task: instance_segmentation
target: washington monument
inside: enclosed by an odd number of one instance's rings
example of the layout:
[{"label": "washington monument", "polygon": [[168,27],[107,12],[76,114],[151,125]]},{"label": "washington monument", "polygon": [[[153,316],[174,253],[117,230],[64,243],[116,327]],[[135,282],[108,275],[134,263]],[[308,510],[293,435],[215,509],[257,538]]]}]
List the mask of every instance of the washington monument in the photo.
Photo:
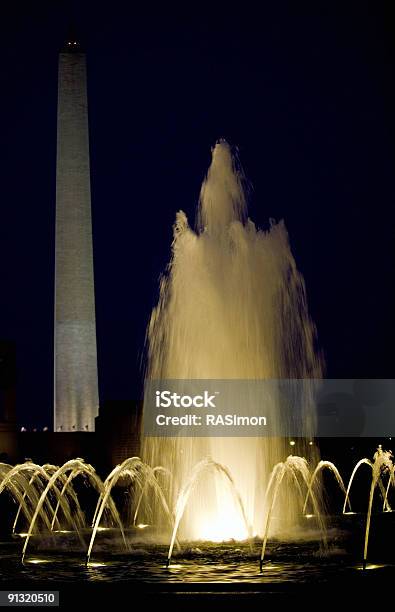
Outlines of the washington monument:
[{"label": "washington monument", "polygon": [[94,431],[94,418],[98,413],[98,385],[92,235],[87,91],[86,80],[86,59],[76,38],[70,34],[59,56],[57,132],[55,287],[54,358],[54,431]]}]

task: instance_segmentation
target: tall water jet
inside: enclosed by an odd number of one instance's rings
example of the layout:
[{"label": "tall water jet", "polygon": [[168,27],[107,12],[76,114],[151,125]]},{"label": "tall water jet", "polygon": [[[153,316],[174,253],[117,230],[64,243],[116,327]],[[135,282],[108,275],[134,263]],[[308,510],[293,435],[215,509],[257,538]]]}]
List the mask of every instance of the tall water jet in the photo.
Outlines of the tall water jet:
[{"label": "tall water jet", "polygon": [[[295,379],[322,378],[322,361],[315,349],[315,329],[308,315],[304,281],[297,269],[290,249],[287,232],[283,222],[272,222],[268,231],[259,230],[248,217],[244,175],[237,155],[225,141],[219,141],[212,150],[212,162],[201,190],[195,230],[191,228],[184,212],[178,212],[176,218],[171,261],[160,281],[159,303],[153,310],[147,331],[146,379]],[[255,535],[261,533],[264,527],[265,498],[264,493],[273,466],[286,458],[289,453],[288,441],[280,438],[189,438],[185,437],[169,438],[147,438],[143,442],[143,459],[152,466],[161,465],[172,473],[169,494],[173,507],[194,466],[207,456],[228,470],[241,497],[246,515]],[[182,538],[215,540],[248,538],[247,529],[226,483],[214,473],[205,479],[195,491],[193,500],[185,510],[179,532]],[[304,418],[306,439],[314,435],[315,420],[311,397],[306,397]],[[278,511],[283,517],[293,505],[294,491],[292,500],[279,499]],[[298,454],[312,453],[312,447],[304,447],[298,442]]]}]

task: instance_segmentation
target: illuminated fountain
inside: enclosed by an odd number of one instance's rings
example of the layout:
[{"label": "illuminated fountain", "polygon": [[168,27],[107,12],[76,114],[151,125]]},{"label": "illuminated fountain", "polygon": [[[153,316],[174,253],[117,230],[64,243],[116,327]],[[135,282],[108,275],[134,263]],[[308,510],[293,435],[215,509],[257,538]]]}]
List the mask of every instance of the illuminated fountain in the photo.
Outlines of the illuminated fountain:
[{"label": "illuminated fountain", "polygon": [[[344,524],[357,518],[364,528],[355,552],[361,568],[367,569],[371,521],[381,494],[379,510],[384,516],[391,512],[390,498],[395,482],[395,471],[392,454],[379,447],[372,460],[365,457],[355,464],[347,484],[334,462],[320,459],[314,443],[315,415],[311,386],[306,385],[303,398],[304,439],[298,440],[298,452],[303,456],[289,455],[289,439],[248,437],[145,438],[140,456],[127,459],[102,480],[92,466],[77,458],[59,467],[28,462],[15,466],[0,464],[0,494],[7,492],[16,503],[11,525],[12,536],[22,539],[21,558],[24,564],[50,563],[49,559],[30,555],[35,543],[38,550],[55,552],[60,538],[73,538],[84,567],[93,570],[106,566],[106,561],[92,561],[92,556],[100,554],[100,539],[107,536],[116,550],[123,550],[122,564],[145,542],[147,546],[139,560],[144,566],[147,550],[155,550],[154,563],[170,572],[182,567],[171,562],[174,554],[181,557],[185,548],[199,555],[206,545],[215,557],[225,539],[236,552],[248,549],[249,577],[256,578],[259,558],[261,573],[269,572],[270,538],[286,542],[299,537],[302,525],[303,536],[319,542],[319,553],[330,554],[331,536],[324,523],[323,472],[333,478],[345,502],[336,512]],[[212,164],[202,187],[195,230],[191,229],[183,212],[177,213],[170,265],[161,280],[159,302],[153,311],[147,333],[147,380],[224,380],[321,379],[323,364],[314,347],[315,329],[308,315],[304,285],[292,256],[284,223],[271,223],[269,231],[261,231],[248,219],[243,174],[237,158],[223,140],[213,148]],[[361,514],[352,511],[355,476],[361,469],[369,472],[366,503]],[[119,505],[119,489],[127,494]],[[80,489],[89,490],[90,504]],[[200,547],[189,548],[198,540]]]},{"label": "illuminated fountain", "polygon": [[[164,474],[162,466],[152,468],[135,456],[116,466],[103,483],[92,467],[80,459],[71,460],[60,467],[49,465],[40,466],[31,462],[15,466],[0,463],[0,494],[7,491],[18,504],[13,523],[15,537],[22,538],[22,562],[36,564],[48,562],[48,559],[29,555],[29,544],[32,538],[40,543],[42,549],[56,550],[59,538],[73,536],[87,565],[93,567],[105,565],[90,560],[99,535],[109,533],[116,549],[122,548],[127,555],[133,554],[133,547],[139,547],[145,532],[154,529],[147,541],[148,547],[154,542],[161,542],[163,564],[167,553],[167,566],[170,566],[174,545],[182,556],[182,548],[177,538],[180,525],[190,497],[201,480],[206,480],[209,474],[215,474],[224,481],[241,515],[248,534],[249,526],[242,499],[227,468],[208,458],[202,460],[193,469],[178,496],[176,505],[172,507],[168,486],[161,486],[157,477]],[[357,556],[364,563],[359,567],[367,568],[369,537],[375,490],[381,492],[382,512],[392,512],[388,499],[391,488],[395,488],[394,467],[391,453],[379,447],[372,462],[366,458],[359,461],[352,472],[346,489],[343,479],[335,465],[327,461],[321,461],[314,467],[301,457],[291,456],[275,465],[271,471],[265,493],[267,511],[261,513],[263,539],[250,539],[249,543],[251,558],[256,560],[260,546],[260,566],[263,571],[266,566],[266,550],[274,512],[278,513],[281,488],[287,488],[298,506],[300,518],[313,519],[319,531],[318,541],[325,546],[330,545],[324,523],[322,500],[315,493],[315,481],[324,468],[332,473],[344,497],[343,518],[352,515],[364,517],[364,535],[358,545]],[[369,466],[371,475],[365,498],[367,502],[362,515],[351,511],[350,496],[356,473],[363,464]],[[162,537],[155,526],[146,522],[158,519],[147,506],[143,508],[142,497],[152,498],[151,490],[162,506],[162,515],[168,524],[168,536]],[[93,490],[96,503],[90,508],[81,507],[77,490],[73,487],[76,480],[82,481]],[[128,508],[131,512],[120,512],[112,496],[114,489],[120,481],[122,487],[133,492],[129,497]],[[15,531],[17,525],[26,531]]]},{"label": "illuminated fountain", "polygon": [[[304,283],[292,256],[284,223],[272,221],[268,231],[259,231],[248,217],[244,176],[236,154],[225,141],[219,141],[212,151],[212,162],[201,190],[195,231],[191,228],[183,211],[177,213],[170,266],[161,280],[159,302],[153,311],[147,333],[148,359],[146,376],[150,379],[255,379],[297,379],[322,378],[322,363],[314,347],[315,329],[308,315]],[[288,443],[279,438],[147,438],[143,448],[143,459],[151,465],[161,465],[173,474],[171,497],[173,504],[196,465],[206,457],[226,467],[241,498],[252,533],[263,535],[262,511],[266,508],[265,491],[273,465],[285,459],[289,451]],[[243,539],[249,535],[246,523],[225,480],[214,470],[198,486],[192,500],[187,505],[180,527],[181,538],[220,541],[228,538]],[[304,434],[308,440],[314,435],[315,418],[313,401],[307,388],[303,404]],[[278,527],[295,515],[294,495],[288,498],[281,492]],[[311,460],[317,459],[313,449],[300,442],[299,449]]]}]

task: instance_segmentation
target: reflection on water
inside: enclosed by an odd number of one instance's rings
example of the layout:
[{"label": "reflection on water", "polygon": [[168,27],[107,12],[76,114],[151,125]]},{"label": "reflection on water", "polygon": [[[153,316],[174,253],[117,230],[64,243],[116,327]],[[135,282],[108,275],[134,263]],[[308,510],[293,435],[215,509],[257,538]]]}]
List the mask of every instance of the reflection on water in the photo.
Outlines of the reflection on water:
[{"label": "reflection on water", "polygon": [[[358,574],[362,565],[342,547],[332,547],[324,556],[317,547],[317,541],[287,544],[274,541],[268,552],[268,560],[263,566],[263,572],[259,572],[259,542],[255,542],[252,553],[247,543],[236,543],[232,542],[219,544],[201,542],[189,545],[181,552],[175,555],[170,567],[166,567],[166,554],[167,550],[165,546],[142,545],[129,554],[102,553],[102,557],[91,562],[87,565],[81,562],[81,557],[74,553],[57,555],[44,550],[38,551],[22,565],[20,561],[19,550],[20,546],[15,543],[1,544],[2,554],[0,560],[0,576],[2,581],[18,580],[22,582],[49,581],[69,583],[74,582],[101,582],[105,583],[126,582],[142,582],[162,584],[186,583],[255,583],[257,587],[265,585],[279,585],[283,583],[305,583],[336,580],[340,576],[344,577]],[[395,565],[382,564],[368,564],[367,569],[379,572],[395,572]]]}]

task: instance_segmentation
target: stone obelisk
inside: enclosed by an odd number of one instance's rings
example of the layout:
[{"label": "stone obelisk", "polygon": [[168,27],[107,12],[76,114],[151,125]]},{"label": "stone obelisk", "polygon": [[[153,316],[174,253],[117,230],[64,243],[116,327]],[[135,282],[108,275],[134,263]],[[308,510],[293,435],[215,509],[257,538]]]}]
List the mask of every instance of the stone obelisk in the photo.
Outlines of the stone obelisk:
[{"label": "stone obelisk", "polygon": [[91,208],[88,116],[86,74],[86,58],[77,39],[71,34],[59,56],[57,132],[56,218],[54,357],[54,431],[94,431],[94,420],[98,413],[98,384],[94,284]]}]

